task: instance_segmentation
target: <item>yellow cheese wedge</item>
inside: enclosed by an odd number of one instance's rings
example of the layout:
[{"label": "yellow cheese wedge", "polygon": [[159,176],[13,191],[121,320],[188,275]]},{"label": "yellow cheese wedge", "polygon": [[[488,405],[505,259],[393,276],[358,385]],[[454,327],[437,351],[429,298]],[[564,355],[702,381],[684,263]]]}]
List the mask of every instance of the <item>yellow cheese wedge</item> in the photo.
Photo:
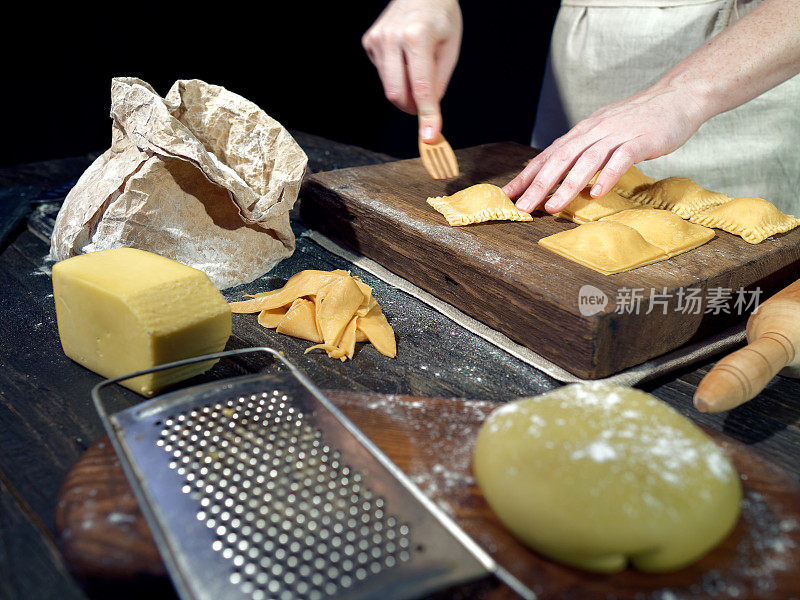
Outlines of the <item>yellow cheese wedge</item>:
[{"label": "yellow cheese wedge", "polygon": [[[165,363],[223,350],[231,332],[231,311],[226,301],[203,272],[155,254],[131,248],[120,248],[77,256],[58,263],[52,269],[54,295],[59,334],[64,352],[73,360],[105,377],[111,378]],[[122,382],[126,387],[149,397],[162,388],[205,371],[217,361],[205,362],[151,374]]]}]

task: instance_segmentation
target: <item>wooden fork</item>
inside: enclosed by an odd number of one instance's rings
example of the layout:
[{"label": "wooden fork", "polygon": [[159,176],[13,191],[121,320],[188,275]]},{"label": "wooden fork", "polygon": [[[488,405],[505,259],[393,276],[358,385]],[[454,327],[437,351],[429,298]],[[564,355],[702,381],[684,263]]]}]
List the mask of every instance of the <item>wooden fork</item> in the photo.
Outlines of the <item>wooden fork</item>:
[{"label": "wooden fork", "polygon": [[450,145],[440,133],[433,143],[425,143],[420,137],[418,140],[420,154],[424,167],[434,179],[445,179],[454,178],[459,176],[459,170],[456,157]]}]

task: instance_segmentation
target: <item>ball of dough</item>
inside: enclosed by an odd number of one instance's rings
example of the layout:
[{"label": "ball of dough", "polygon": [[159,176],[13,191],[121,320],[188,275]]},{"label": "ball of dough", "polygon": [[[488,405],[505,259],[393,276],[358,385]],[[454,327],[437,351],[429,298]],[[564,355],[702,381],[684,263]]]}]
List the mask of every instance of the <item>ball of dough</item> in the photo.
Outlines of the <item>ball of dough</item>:
[{"label": "ball of dough", "polygon": [[474,475],[488,502],[505,526],[523,543],[552,559],[587,570],[608,573],[623,570],[629,561],[640,570],[653,572],[674,571],[702,557],[731,531],[740,513],[741,489],[738,474],[717,445],[694,424],[651,395],[638,390],[599,383],[569,385],[536,397],[522,399],[502,406],[489,416],[478,434],[474,455]]}]

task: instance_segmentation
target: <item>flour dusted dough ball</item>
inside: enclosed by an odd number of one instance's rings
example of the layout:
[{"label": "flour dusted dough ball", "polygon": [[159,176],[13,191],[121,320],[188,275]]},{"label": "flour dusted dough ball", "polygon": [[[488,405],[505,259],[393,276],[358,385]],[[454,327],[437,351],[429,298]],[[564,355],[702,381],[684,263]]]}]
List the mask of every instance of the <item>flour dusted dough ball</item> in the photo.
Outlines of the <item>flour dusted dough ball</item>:
[{"label": "flour dusted dough ball", "polygon": [[490,506],[508,529],[524,544],[558,561],[591,571],[614,572],[624,569],[629,561],[640,570],[655,572],[676,570],[702,557],[731,531],[739,515],[741,489],[738,475],[718,446],[694,424],[649,394],[633,389],[597,383],[569,385],[536,397],[522,399],[502,406],[490,415],[479,432],[474,453],[474,474]]}]

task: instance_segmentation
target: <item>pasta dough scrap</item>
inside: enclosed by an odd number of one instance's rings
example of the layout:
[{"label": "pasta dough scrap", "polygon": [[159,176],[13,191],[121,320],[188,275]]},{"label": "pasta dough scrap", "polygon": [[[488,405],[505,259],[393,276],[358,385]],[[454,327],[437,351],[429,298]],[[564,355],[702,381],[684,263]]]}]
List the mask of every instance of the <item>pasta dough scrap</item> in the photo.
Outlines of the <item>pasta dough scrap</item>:
[{"label": "pasta dough scrap", "polygon": [[647,205],[657,208],[670,210],[683,218],[687,219],[701,211],[728,202],[731,198],[723,194],[707,190],[689,178],[683,177],[671,177],[658,181],[646,187],[630,198],[638,204]]},{"label": "pasta dough scrap", "polygon": [[556,215],[570,220],[576,223],[581,224],[596,221],[602,218],[637,206],[636,204],[613,191],[594,199],[590,194],[590,188],[587,187],[579,193],[573,201],[563,210]]},{"label": "pasta dough scrap", "polygon": [[427,203],[443,215],[451,226],[460,226],[479,223],[492,220],[527,221],[532,221],[531,215],[518,209],[500,187],[490,184],[477,184],[446,197],[432,197],[427,199]]},{"label": "pasta dough scrap", "polygon": [[362,333],[368,341],[372,343],[378,351],[388,356],[396,356],[396,341],[390,326],[382,312],[381,307],[376,302],[368,313],[362,318],[358,319],[358,329],[357,333]]},{"label": "pasta dough scrap", "polygon": [[645,240],[641,234],[633,228],[623,224],[609,221],[596,221],[540,239],[538,244],[568,259],[607,275],[616,273],[668,258],[664,251]]},{"label": "pasta dough scrap", "polygon": [[319,329],[314,302],[305,298],[297,298],[275,326],[271,327],[264,325],[269,328],[275,328],[277,332],[283,334],[317,343],[323,342],[323,336]]},{"label": "pasta dough scrap", "polygon": [[742,197],[722,205],[708,209],[690,218],[695,223],[720,229],[739,236],[749,243],[754,244],[760,243],[769,236],[789,231],[800,225],[800,219],[791,215],[784,214],[769,201],[755,197]]},{"label": "pasta dough scrap", "polygon": [[280,308],[267,309],[260,311],[258,318],[258,323],[264,327],[269,328],[276,328],[287,313],[286,307],[278,307]]},{"label": "pasta dough scrap", "polygon": [[688,222],[671,211],[641,207],[619,212],[604,218],[603,221],[620,223],[628,226],[638,231],[645,240],[664,251],[668,258],[701,246],[716,236],[713,229]]},{"label": "pasta dough scrap", "polygon": [[319,294],[315,302],[316,310],[316,321],[323,338],[324,343],[330,345],[336,345],[341,338],[350,321],[356,316],[356,312],[361,305],[364,297],[360,288],[351,277],[341,277],[330,284],[325,291]]},{"label": "pasta dough scrap", "polygon": [[298,297],[309,296],[315,296],[319,290],[335,279],[350,275],[346,271],[340,270],[329,271],[305,270],[293,275],[282,288],[269,292],[251,295],[252,300],[229,303],[233,313],[249,313],[274,309],[289,305]]},{"label": "pasta dough scrap", "polygon": [[391,358],[396,357],[396,341],[394,333],[372,292],[372,288],[359,279],[342,270],[327,271],[307,270],[292,276],[282,288],[268,292],[251,295],[251,300],[230,303],[233,313],[259,313],[258,323],[281,333],[316,343],[305,351],[324,349],[330,357],[344,361],[353,357],[356,343],[369,341],[383,354]]},{"label": "pasta dough scrap", "polygon": [[355,351],[357,320],[354,316],[346,325],[342,335],[339,344],[323,343],[312,346],[305,350],[305,354],[315,349],[322,349],[326,351],[331,358],[339,359],[343,361],[352,358]]}]

